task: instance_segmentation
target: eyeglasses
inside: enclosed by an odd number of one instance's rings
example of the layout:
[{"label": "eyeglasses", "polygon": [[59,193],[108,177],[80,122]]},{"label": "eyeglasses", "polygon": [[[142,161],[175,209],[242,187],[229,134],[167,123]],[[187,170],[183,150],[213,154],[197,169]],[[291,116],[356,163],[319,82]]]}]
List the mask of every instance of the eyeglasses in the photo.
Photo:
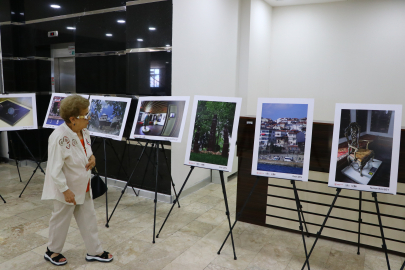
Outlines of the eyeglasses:
[{"label": "eyeglasses", "polygon": [[91,118],[90,113],[89,111],[89,113],[83,116],[78,116],[77,119],[82,119],[89,120]]}]

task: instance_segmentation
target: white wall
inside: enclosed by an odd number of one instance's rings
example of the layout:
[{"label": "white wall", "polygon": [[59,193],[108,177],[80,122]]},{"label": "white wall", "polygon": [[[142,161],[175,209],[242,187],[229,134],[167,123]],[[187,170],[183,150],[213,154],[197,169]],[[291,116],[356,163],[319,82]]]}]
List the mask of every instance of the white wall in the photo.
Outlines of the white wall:
[{"label": "white wall", "polygon": [[[273,8],[271,59],[269,78],[269,97],[290,97],[315,98],[315,113],[314,120],[319,121],[333,121],[335,103],[382,103],[405,104],[405,1],[399,0],[358,0],[343,2],[283,7]],[[405,125],[405,115],[402,115],[402,125]]]},{"label": "white wall", "polygon": [[238,63],[238,87],[237,92],[238,96],[243,98],[243,102],[241,111],[241,115],[256,115],[257,98],[268,96],[269,83],[268,76],[270,69],[270,57],[272,14],[272,7],[267,3],[262,0],[241,0],[239,20],[239,40]]},{"label": "white wall", "polygon": [[[193,97],[194,95],[223,96],[236,96],[237,74],[237,57],[239,0],[173,0],[173,42],[172,65],[172,96],[178,96],[185,95]],[[184,158],[189,130],[190,116],[188,116],[182,142],[172,144],[172,175],[178,191],[189,171],[189,167],[184,165]],[[185,189],[190,187],[200,181],[210,177],[210,170],[204,169],[195,169]],[[190,101],[192,105],[193,98]]]},{"label": "white wall", "polygon": [[249,61],[247,99],[247,115],[256,115],[257,98],[262,97],[268,97],[269,82],[268,78],[270,70],[270,56],[271,38],[272,30],[271,32],[272,18],[272,7],[267,3],[262,0],[251,0],[250,15],[250,26]]}]

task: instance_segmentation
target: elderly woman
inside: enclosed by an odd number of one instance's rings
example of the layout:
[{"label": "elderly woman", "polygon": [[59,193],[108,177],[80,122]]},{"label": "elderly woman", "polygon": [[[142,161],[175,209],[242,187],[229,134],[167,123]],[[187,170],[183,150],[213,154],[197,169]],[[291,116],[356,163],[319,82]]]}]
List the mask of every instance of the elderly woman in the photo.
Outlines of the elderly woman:
[{"label": "elderly woman", "polygon": [[48,147],[48,160],[42,200],[54,199],[54,208],[50,221],[48,246],[44,258],[55,265],[63,265],[67,263],[66,258],[61,254],[67,235],[72,216],[74,215],[87,250],[86,261],[112,262],[113,256],[102,249],[101,244],[98,238],[98,233],[96,217],[90,186],[91,169],[95,166],[95,158],[92,153],[89,133],[86,128],[89,120],[89,101],[78,95],[71,95],[62,101],[60,107],[60,116],[64,119],[65,123],[55,129],[49,138]]}]

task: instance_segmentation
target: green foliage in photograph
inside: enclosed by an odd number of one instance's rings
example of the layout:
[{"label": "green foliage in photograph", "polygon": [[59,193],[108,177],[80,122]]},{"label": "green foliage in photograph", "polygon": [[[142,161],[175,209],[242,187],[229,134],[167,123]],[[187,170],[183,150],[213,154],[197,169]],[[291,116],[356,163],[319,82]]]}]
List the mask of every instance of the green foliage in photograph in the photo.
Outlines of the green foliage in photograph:
[{"label": "green foliage in photograph", "polygon": [[106,104],[113,107],[113,114],[114,116],[122,118],[124,115],[126,108],[126,102],[112,101],[105,101]]},{"label": "green foliage in photograph", "polygon": [[107,104],[108,106],[113,107],[113,111],[112,115],[117,117],[122,118],[124,115],[126,108],[126,102],[114,101],[113,101],[93,100],[91,106],[90,110],[93,112],[95,112],[99,115],[101,112],[103,108],[103,104]]},{"label": "green foliage in photograph", "polygon": [[219,155],[215,155],[202,153],[191,153],[190,158],[190,160],[198,162],[208,163],[210,164],[214,164],[218,165],[227,166],[228,160],[228,158],[225,158]]},{"label": "green foliage in photograph", "polygon": [[209,135],[213,118],[216,113],[217,116],[216,141],[216,144],[220,146],[220,149],[222,149],[223,143],[223,131],[226,125],[227,126],[229,137],[232,137],[233,124],[236,106],[236,103],[228,102],[204,101],[199,101],[198,103],[195,122],[194,129],[193,142],[195,133],[200,126],[200,139],[202,142],[202,147],[205,148],[207,147]]}]

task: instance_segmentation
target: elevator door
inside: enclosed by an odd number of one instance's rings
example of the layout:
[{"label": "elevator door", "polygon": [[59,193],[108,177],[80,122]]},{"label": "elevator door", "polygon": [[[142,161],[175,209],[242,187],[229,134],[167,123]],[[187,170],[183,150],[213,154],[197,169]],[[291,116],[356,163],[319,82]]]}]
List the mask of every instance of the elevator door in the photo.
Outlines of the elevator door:
[{"label": "elevator door", "polygon": [[62,58],[55,58],[55,71],[54,69],[55,75],[55,92],[64,93],[68,92],[73,93],[77,92],[76,91],[75,86],[75,58],[73,57],[66,57]]}]

